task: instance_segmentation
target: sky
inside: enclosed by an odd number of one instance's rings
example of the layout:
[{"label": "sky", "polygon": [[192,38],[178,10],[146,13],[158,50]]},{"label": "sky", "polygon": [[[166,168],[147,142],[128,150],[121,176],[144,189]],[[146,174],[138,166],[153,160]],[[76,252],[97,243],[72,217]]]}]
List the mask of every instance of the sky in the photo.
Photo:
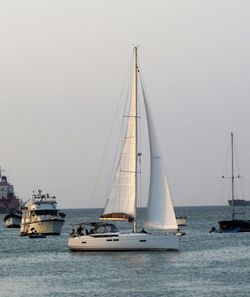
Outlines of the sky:
[{"label": "sky", "polygon": [[[250,40],[249,36],[250,20],[250,2],[246,0],[185,0],[181,1],[157,0],[108,0],[104,1],[66,0],[16,0],[8,1],[0,0],[0,164],[14,187],[17,195],[25,201],[31,197],[33,191],[39,189],[56,196],[60,208],[75,208],[104,207],[107,187],[112,169],[115,141],[112,136],[105,163],[103,160],[114,118],[119,114],[116,109],[131,60],[133,45],[139,45],[138,53],[149,100],[165,161],[174,206],[213,205],[226,204],[231,192],[225,190],[231,184],[223,185],[220,177],[227,174],[226,158],[230,144],[230,132],[234,133],[240,172],[244,178],[243,197],[250,200]],[[146,184],[141,199],[141,207],[147,202]]]}]

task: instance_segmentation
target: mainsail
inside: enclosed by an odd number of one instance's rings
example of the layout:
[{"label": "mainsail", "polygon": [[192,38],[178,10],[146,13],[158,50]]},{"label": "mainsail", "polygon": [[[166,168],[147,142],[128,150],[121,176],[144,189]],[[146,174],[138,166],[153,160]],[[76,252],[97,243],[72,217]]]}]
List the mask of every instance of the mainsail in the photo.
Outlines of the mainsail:
[{"label": "mainsail", "polygon": [[150,182],[148,202],[147,209],[146,220],[144,223],[145,227],[157,229],[172,230],[176,230],[178,229],[174,211],[171,199],[171,196],[166,176],[164,170],[164,166],[163,159],[161,154],[159,145],[153,123],[148,104],[146,98],[144,90],[142,85],[142,90],[144,101],[145,106],[149,137],[150,149]]},{"label": "mainsail", "polygon": [[[130,110],[128,116],[127,127],[119,161],[118,164],[110,193],[103,213],[100,219],[113,220],[133,220],[136,215],[136,169],[136,150],[137,152],[136,143],[136,126],[137,114],[136,110],[137,106],[136,91],[137,85],[137,81],[136,71],[134,71],[133,84],[131,100],[130,105]],[[135,58],[134,64],[134,68],[137,67]]]}]

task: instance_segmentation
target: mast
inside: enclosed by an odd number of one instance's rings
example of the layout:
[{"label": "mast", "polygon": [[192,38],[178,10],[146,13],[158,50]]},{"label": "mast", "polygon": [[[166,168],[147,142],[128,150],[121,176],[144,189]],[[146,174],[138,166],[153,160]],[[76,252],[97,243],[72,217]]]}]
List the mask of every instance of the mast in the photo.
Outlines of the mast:
[{"label": "mast", "polygon": [[231,149],[232,157],[231,155],[232,161],[232,220],[234,220],[235,213],[234,212],[234,165],[233,150],[233,133],[231,133]]},{"label": "mast", "polygon": [[133,78],[133,86],[134,94],[133,92],[134,97],[135,107],[135,119],[136,117],[135,124],[135,154],[136,152],[135,164],[135,206],[134,204],[135,210],[135,215],[133,223],[133,232],[136,233],[137,231],[137,186],[137,181],[138,173],[137,175],[138,168],[137,164],[138,152],[138,138],[137,140],[138,132],[138,122],[137,124],[138,118],[138,114],[137,112],[138,108],[137,88],[137,47],[134,47],[133,52],[134,59],[133,68],[134,75]]}]

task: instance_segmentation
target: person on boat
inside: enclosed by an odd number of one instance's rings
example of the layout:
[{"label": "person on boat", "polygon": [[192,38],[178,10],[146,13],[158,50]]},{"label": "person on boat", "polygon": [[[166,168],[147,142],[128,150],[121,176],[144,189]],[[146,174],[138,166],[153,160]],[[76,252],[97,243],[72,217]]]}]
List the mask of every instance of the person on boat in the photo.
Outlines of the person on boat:
[{"label": "person on boat", "polygon": [[77,233],[78,235],[82,235],[82,231],[83,229],[81,225],[77,228]]},{"label": "person on boat", "polygon": [[72,230],[70,234],[70,235],[74,237],[75,235],[75,229],[73,227]]}]

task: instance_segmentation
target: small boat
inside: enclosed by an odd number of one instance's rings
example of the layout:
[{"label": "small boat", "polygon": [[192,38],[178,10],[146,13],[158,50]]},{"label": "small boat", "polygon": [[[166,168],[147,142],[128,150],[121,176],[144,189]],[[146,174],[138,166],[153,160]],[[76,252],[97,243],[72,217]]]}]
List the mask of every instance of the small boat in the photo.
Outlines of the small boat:
[{"label": "small boat", "polygon": [[5,227],[6,228],[20,228],[21,221],[22,215],[22,214],[21,210],[16,210],[8,214],[4,217]]},{"label": "small boat", "polygon": [[[143,86],[141,79],[142,95],[145,108],[148,127],[148,134],[150,150],[150,184],[146,218],[143,229],[139,231],[137,225],[137,204],[139,177],[141,170],[140,166],[142,154],[139,147],[139,129],[138,123],[140,116],[138,113],[137,78],[139,72],[137,61],[137,46],[133,51],[133,71],[132,92],[128,114],[126,114],[127,123],[122,143],[123,143],[112,186],[103,212],[99,219],[102,221],[80,224],[77,230],[80,232],[72,232],[69,237],[68,242],[68,246],[71,250],[86,251],[131,251],[135,250],[139,251],[152,250],[179,250],[180,233],[179,233],[166,175],[164,171],[163,159],[156,134],[155,129]],[[119,232],[116,226],[106,221],[120,221],[118,220],[131,222],[132,232]]]},{"label": "small boat", "polygon": [[54,195],[53,197],[48,194],[42,194],[42,190],[38,190],[38,194],[33,193],[31,201],[29,203],[25,203],[25,207],[22,208],[22,218],[20,228],[20,235],[22,236],[29,235],[33,235],[34,233],[50,235],[58,235],[61,233],[62,227],[65,221],[65,214],[59,211],[57,207],[56,197]]},{"label": "small boat", "polygon": [[[218,232],[221,233],[231,233],[246,232],[250,232],[250,220],[239,219],[235,219],[235,215],[240,213],[235,213],[235,205],[234,201],[236,200],[235,197],[235,179],[238,178],[242,178],[240,177],[242,176],[238,175],[235,176],[234,169],[234,142],[233,133],[231,133],[231,176],[227,178],[231,178],[231,191],[232,197],[231,201],[232,213],[232,219],[230,220],[223,220],[218,222],[219,224],[219,228]],[[226,178],[224,175],[222,178]]]},{"label": "small boat", "polygon": [[182,216],[180,217],[176,217],[177,225],[180,226],[186,226],[187,224],[187,217],[186,216]]}]

